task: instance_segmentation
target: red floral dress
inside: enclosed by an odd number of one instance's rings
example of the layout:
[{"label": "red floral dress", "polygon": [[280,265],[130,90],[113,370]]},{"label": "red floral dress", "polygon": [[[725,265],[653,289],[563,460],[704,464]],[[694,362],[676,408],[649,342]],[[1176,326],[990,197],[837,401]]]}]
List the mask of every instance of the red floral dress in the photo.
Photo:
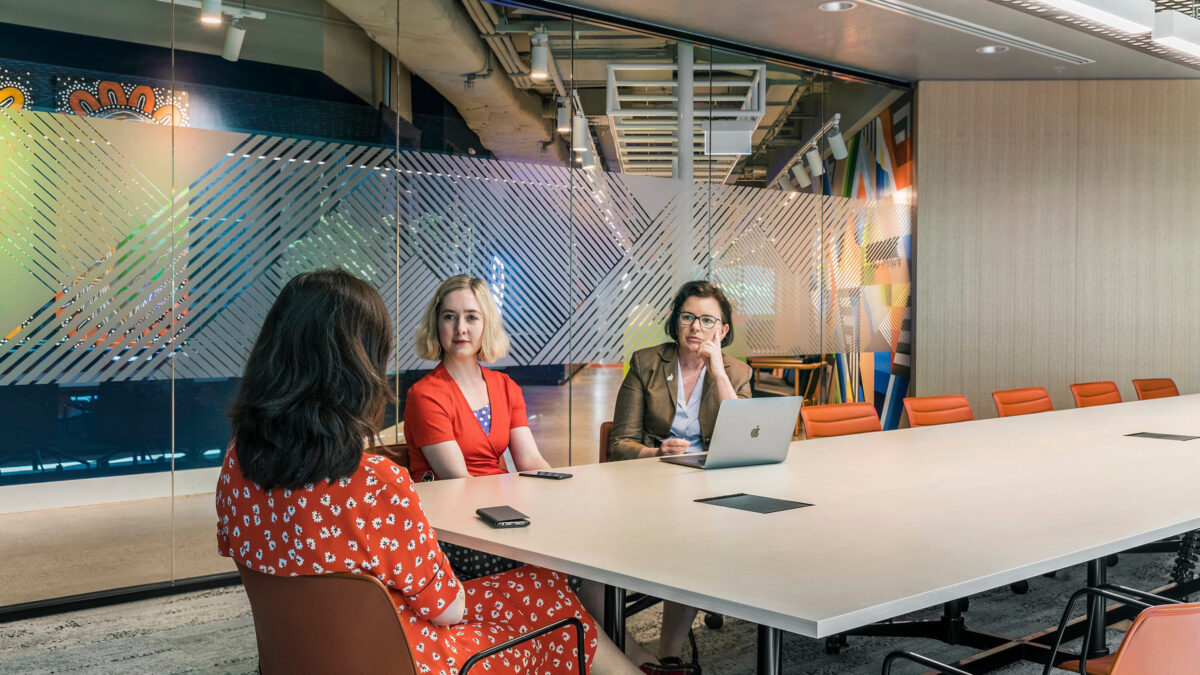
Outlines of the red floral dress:
[{"label": "red floral dress", "polygon": [[[218,552],[260,572],[284,577],[345,571],[373,574],[388,587],[421,673],[453,675],[472,654],[568,616],[580,618],[585,627],[586,662],[590,664],[597,645],[597,627],[568,586],[566,575],[530,566],[461,583],[455,578],[422,509],[408,472],[386,458],[365,453],[354,475],[334,481],[326,480],[297,489],[263,490],[242,475],[232,448],[226,454],[216,493]],[[568,626],[487,659],[471,670],[491,673],[544,675],[576,673],[578,654],[573,629]],[[460,587],[467,595],[464,622],[446,628],[429,622],[455,600]]]}]

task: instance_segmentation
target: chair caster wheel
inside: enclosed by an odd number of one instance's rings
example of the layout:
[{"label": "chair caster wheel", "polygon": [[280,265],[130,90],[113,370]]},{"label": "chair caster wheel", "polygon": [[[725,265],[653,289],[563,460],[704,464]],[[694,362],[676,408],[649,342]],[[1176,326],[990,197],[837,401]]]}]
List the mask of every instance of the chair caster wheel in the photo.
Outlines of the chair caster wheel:
[{"label": "chair caster wheel", "polygon": [[1118,565],[1119,559],[1117,554],[1112,554],[1107,557],[1106,562],[1108,567],[1114,567]]},{"label": "chair caster wheel", "polygon": [[704,623],[706,627],[712,630],[718,630],[722,628],[723,624],[723,617],[721,614],[707,613],[704,618]]},{"label": "chair caster wheel", "polygon": [[841,648],[848,646],[848,642],[845,636],[839,635],[836,635],[826,638],[824,649],[825,654],[836,655],[840,653]]},{"label": "chair caster wheel", "polygon": [[1010,588],[1013,593],[1020,594],[1026,594],[1029,590],[1029,585],[1028,581],[1023,580],[1010,584]]}]

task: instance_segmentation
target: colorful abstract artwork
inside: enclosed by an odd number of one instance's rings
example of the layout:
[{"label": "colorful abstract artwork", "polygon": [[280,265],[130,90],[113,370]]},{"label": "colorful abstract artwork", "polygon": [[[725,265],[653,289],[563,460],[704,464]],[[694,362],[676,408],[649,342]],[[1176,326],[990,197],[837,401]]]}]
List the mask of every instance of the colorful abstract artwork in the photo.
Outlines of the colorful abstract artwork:
[{"label": "colorful abstract artwork", "polygon": [[826,327],[838,337],[838,371],[836,396],[841,400],[863,400],[875,403],[885,430],[899,426],[903,397],[907,394],[910,378],[912,335],[911,263],[912,253],[911,218],[897,216],[911,204],[913,172],[911,96],[904,94],[848,141],[849,156],[838,194],[851,199],[890,203],[901,208],[872,210],[867,213],[877,216],[840,229],[840,235],[826,246],[827,263],[834,273],[829,282],[832,303],[843,310],[832,314],[839,323]]},{"label": "colorful abstract artwork", "polygon": [[31,73],[0,68],[0,108],[16,110],[23,109],[30,105],[33,99],[32,77]]},{"label": "colorful abstract artwork", "polygon": [[105,80],[86,80],[74,78],[56,78],[55,105],[56,112],[88,117],[145,122],[183,127],[189,126],[187,92],[140,84],[131,84]]}]

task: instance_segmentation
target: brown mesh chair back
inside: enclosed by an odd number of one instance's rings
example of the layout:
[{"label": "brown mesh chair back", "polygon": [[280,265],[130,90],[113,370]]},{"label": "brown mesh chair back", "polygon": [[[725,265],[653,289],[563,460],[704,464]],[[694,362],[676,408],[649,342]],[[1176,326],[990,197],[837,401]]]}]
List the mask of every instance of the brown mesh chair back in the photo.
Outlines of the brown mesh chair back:
[{"label": "brown mesh chair back", "polygon": [[1005,417],[1049,411],[1053,411],[1053,405],[1046,389],[1039,387],[1032,387],[1019,389],[998,391],[992,394],[999,417]]},{"label": "brown mesh chair back", "polygon": [[260,670],[263,675],[282,673],[384,673],[392,675],[414,675],[418,672],[396,610],[384,585],[371,575],[343,573],[289,577],[273,576],[253,571],[239,564],[238,569],[251,605],[259,652]]},{"label": "brown mesh chair back", "polygon": [[905,397],[903,402],[910,424],[912,428],[974,420],[974,416],[967,398],[961,395],[945,395],[941,396],[917,397]]},{"label": "brown mesh chair back", "polygon": [[1087,407],[1117,403],[1121,403],[1122,399],[1117,385],[1111,381],[1079,383],[1069,385],[1077,407]]},{"label": "brown mesh chair back", "polygon": [[612,421],[607,421],[601,424],[599,435],[598,462],[608,462],[608,449],[613,423]]},{"label": "brown mesh chair back", "polygon": [[801,407],[801,417],[807,439],[821,438],[877,431],[882,431],[881,424],[873,404],[864,402],[852,402],[848,403]]},{"label": "brown mesh chair back", "polygon": [[1175,384],[1171,378],[1155,378],[1151,379],[1135,379],[1132,381],[1139,400],[1146,400],[1159,398],[1179,396],[1179,392]]}]

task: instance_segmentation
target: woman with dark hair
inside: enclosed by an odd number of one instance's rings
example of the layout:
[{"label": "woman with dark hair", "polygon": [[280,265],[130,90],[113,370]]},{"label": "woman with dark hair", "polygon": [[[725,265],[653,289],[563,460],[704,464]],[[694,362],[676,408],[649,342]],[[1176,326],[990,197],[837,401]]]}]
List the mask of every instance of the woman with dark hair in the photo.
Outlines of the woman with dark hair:
[{"label": "woman with dark hair", "polygon": [[[751,397],[751,367],[739,360],[725,360],[720,349],[733,342],[732,307],[721,288],[704,280],[684,283],[675,297],[664,329],[672,341],[635,352],[630,359],[628,372],[618,393],[608,451],[611,460],[679,454],[705,451],[711,438],[721,400]],[[664,601],[662,630],[659,642],[659,655],[664,665],[646,671],[658,673],[695,673],[693,664],[679,664],[683,645],[697,612],[695,608]]]},{"label": "woman with dark hair", "polygon": [[733,342],[732,306],[720,288],[706,281],[692,281],[684,284],[675,296],[671,313],[665,324],[665,331],[672,341],[635,352],[617,398],[609,447],[609,459],[626,459],[706,451],[721,401],[734,398],[749,398],[752,369],[741,361],[724,359],[720,349]]},{"label": "woman with dark hair", "polygon": [[[461,584],[448,565],[407,471],[386,458],[364,451],[364,440],[373,438],[391,398],[385,372],[392,341],[386,307],[375,288],[342,270],[321,270],[299,275],[288,282],[269,311],[247,361],[242,386],[232,410],[234,438],[224,460],[216,491],[219,553],[257,571],[278,576],[321,574],[344,571],[374,575],[388,587],[420,672],[450,675],[473,653],[572,614],[584,622],[586,654],[578,654],[573,637],[556,631],[486,660],[492,673],[573,673],[580,658],[594,673],[637,673],[597,627],[559,573],[528,566]],[[557,618],[531,609],[546,605],[563,609]]]}]

